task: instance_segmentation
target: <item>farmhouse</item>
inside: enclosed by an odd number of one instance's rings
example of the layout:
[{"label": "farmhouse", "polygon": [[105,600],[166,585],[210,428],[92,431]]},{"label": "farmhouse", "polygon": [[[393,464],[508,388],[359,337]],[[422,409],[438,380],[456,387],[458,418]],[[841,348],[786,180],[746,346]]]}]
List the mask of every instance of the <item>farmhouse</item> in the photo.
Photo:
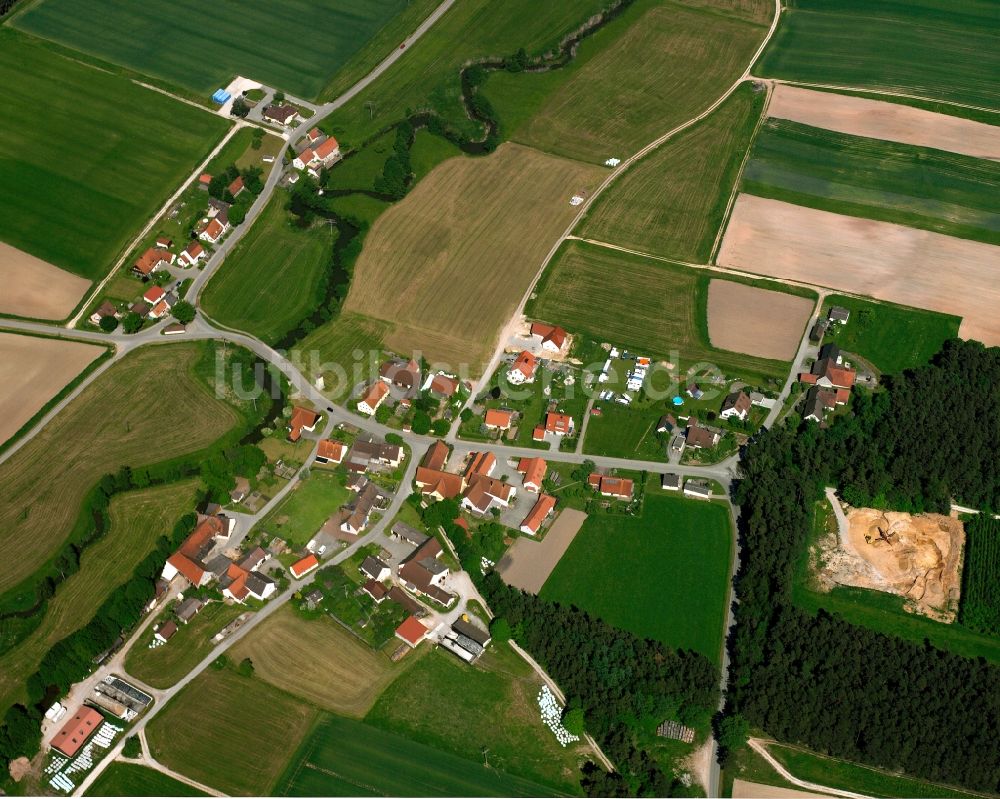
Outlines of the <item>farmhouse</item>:
[{"label": "farmhouse", "polygon": [[547,464],[545,460],[539,457],[521,458],[517,467],[517,471],[523,474],[523,486],[526,490],[538,493],[541,489],[542,483],[547,471]]},{"label": "farmhouse", "polygon": [[554,509],[556,504],[555,498],[546,494],[541,494],[536,502],[520,525],[520,531],[530,535],[535,535],[538,531],[541,525]]},{"label": "farmhouse", "polygon": [[205,251],[201,244],[192,241],[182,252],[177,260],[181,266],[195,266],[205,255]]},{"label": "farmhouse", "polygon": [[419,386],[421,381],[420,366],[414,359],[407,361],[386,361],[380,368],[380,374],[381,380],[407,392],[411,392]]},{"label": "farmhouse", "polygon": [[522,351],[515,360],[507,376],[509,383],[517,385],[533,382],[538,359],[531,353],[527,351]]},{"label": "farmhouse", "polygon": [[228,218],[224,221],[222,221],[219,214],[201,225],[198,231],[198,238],[206,242],[213,244],[219,241],[224,234],[230,229]]},{"label": "farmhouse", "polygon": [[305,169],[316,160],[315,151],[310,147],[306,147],[293,159],[292,164],[295,168],[301,170]]},{"label": "farmhouse", "polygon": [[751,407],[751,402],[750,398],[744,391],[740,390],[729,394],[725,399],[718,417],[724,419],[737,418],[745,422]]},{"label": "farmhouse", "polygon": [[633,482],[631,479],[612,477],[593,472],[588,478],[588,484],[595,489],[603,496],[629,501],[633,498]]},{"label": "farmhouse", "polygon": [[488,409],[485,414],[484,419],[484,426],[490,429],[509,430],[512,424],[514,412],[509,410],[497,409]]},{"label": "farmhouse", "polygon": [[699,480],[687,480],[684,484],[683,494],[694,498],[707,499],[711,499],[711,489],[706,481]]},{"label": "farmhouse", "polygon": [[820,351],[820,357],[813,365],[809,373],[800,374],[800,381],[808,384],[826,388],[850,389],[854,385],[856,378],[856,370],[847,366],[844,362],[838,347],[831,343],[823,347]]},{"label": "farmhouse", "polygon": [[437,440],[430,446],[421,462],[421,466],[430,470],[439,471],[443,469],[449,455],[450,451],[448,447],[444,442]]},{"label": "farmhouse", "polygon": [[565,345],[567,333],[563,328],[536,322],[531,325],[530,331],[532,336],[540,339],[542,349],[552,352],[557,353],[561,352]]},{"label": "farmhouse", "polygon": [[307,574],[319,567],[319,561],[315,554],[310,554],[292,564],[290,568],[292,575],[295,579],[300,579]]},{"label": "farmhouse", "polygon": [[438,372],[436,375],[430,376],[423,386],[424,390],[429,390],[432,395],[441,399],[448,399],[455,395],[459,386],[459,380],[442,372]]},{"label": "farmhouse", "polygon": [[162,249],[156,248],[149,248],[135,261],[132,267],[132,271],[138,276],[143,279],[148,279],[152,272],[160,268],[165,268],[171,265],[175,261],[175,256],[171,253]]},{"label": "farmhouse", "polygon": [[507,507],[516,493],[516,489],[503,481],[482,474],[478,474],[473,476],[461,502],[462,508],[479,515],[484,515],[495,507]]},{"label": "farmhouse", "polygon": [[262,116],[265,120],[279,124],[283,126],[287,126],[298,120],[299,116],[297,111],[293,106],[283,104],[281,105],[271,105],[262,110]]},{"label": "farmhouse", "polygon": [[396,637],[403,641],[412,648],[414,648],[427,637],[430,631],[423,623],[418,620],[415,616],[411,615],[398,626],[395,631]]},{"label": "farmhouse", "polygon": [[416,469],[415,482],[423,495],[433,497],[440,500],[455,498],[461,494],[465,485],[464,479],[459,475],[448,472],[419,467]]},{"label": "farmhouse", "polygon": [[288,439],[294,442],[300,439],[303,431],[309,432],[313,432],[318,422],[322,418],[321,414],[301,406],[294,406],[288,425],[289,434]]},{"label": "farmhouse", "polygon": [[368,578],[377,582],[381,582],[389,577],[391,573],[389,566],[379,559],[375,557],[369,556],[364,559],[359,568],[360,572]]},{"label": "farmhouse", "polygon": [[322,464],[333,464],[338,465],[342,462],[347,450],[346,444],[329,439],[321,439],[318,444],[315,462]]},{"label": "farmhouse", "polygon": [[315,151],[316,158],[323,163],[327,164],[340,156],[339,144],[335,138],[330,136],[316,146]]},{"label": "farmhouse", "polygon": [[367,390],[357,404],[357,409],[362,413],[369,415],[373,415],[385,400],[389,393],[389,388],[388,384],[380,380],[373,383]]},{"label": "farmhouse", "polygon": [[804,401],[803,418],[808,421],[822,422],[827,411],[834,409],[838,403],[838,393],[845,390],[833,390],[813,385],[808,391]]},{"label": "farmhouse", "polygon": [[574,421],[572,417],[568,415],[559,413],[547,412],[545,422],[545,429],[546,433],[552,433],[558,436],[572,435],[574,431]]},{"label": "farmhouse", "polygon": [[233,520],[220,516],[201,516],[194,530],[185,540],[177,551],[168,558],[162,570],[161,578],[169,582],[179,574],[188,580],[193,586],[198,587],[205,585],[212,579],[213,575],[206,565],[206,559],[218,542],[228,540],[234,525]]},{"label": "farmhouse", "polygon": [[407,589],[432,599],[440,604],[447,606],[455,597],[443,589],[442,584],[449,574],[449,568],[437,558],[442,552],[440,543],[434,538],[428,538],[401,564],[398,570],[399,579]]},{"label": "farmhouse", "polygon": [[56,734],[52,740],[52,747],[68,757],[74,757],[87,740],[104,722],[104,718],[96,709],[83,705],[66,723]]},{"label": "farmhouse", "polygon": [[471,480],[474,475],[491,475],[495,468],[496,464],[496,458],[491,452],[484,451],[470,453],[470,458],[465,473],[465,480]]},{"label": "farmhouse", "polygon": [[714,447],[719,443],[720,437],[719,432],[710,428],[700,426],[696,418],[693,417],[689,420],[686,432],[685,442],[686,446],[696,449],[710,449]]}]

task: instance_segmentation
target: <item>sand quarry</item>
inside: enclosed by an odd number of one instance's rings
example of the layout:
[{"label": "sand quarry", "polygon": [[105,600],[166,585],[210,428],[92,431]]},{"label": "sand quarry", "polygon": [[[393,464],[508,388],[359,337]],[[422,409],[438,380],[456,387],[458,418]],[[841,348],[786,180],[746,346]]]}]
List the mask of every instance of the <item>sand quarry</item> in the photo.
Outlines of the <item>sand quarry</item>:
[{"label": "sand quarry", "polygon": [[551,573],[576,536],[587,517],[587,513],[565,507],[540,542],[526,537],[519,537],[497,564],[497,571],[507,584],[535,594],[539,593]]},{"label": "sand quarry", "polygon": [[0,314],[6,314],[41,319],[59,320],[69,316],[90,286],[90,282],[0,241],[0,285],[4,286],[0,294]]},{"label": "sand quarry", "polygon": [[881,591],[905,597],[907,609],[942,622],[954,622],[959,603],[962,555],[965,539],[964,526],[960,520],[937,514],[914,515],[867,508],[854,508],[846,513],[846,526],[840,523],[838,535],[829,535],[821,544],[819,555],[822,566],[818,575],[821,588],[829,590],[838,584]]},{"label": "sand quarry", "polygon": [[0,332],[0,385],[5,386],[0,398],[0,443],[7,440],[27,422],[54,396],[90,363],[105,350],[102,346],[62,340],[43,338]]},{"label": "sand quarry", "polygon": [[815,302],[807,298],[724,280],[710,280],[707,301],[709,339],[713,347],[770,359],[791,360],[795,355],[805,327],[811,316]]},{"label": "sand quarry", "polygon": [[1000,316],[995,312],[1000,305],[1000,247],[889,223],[847,216],[745,194],[739,195],[718,256],[718,264],[761,275],[772,276],[950,314],[963,318],[959,335],[991,345],[1000,345]]},{"label": "sand quarry", "polygon": [[924,110],[900,104],[807,89],[777,83],[772,94],[767,112],[769,116],[848,134],[944,150],[979,158],[1000,159],[1000,127]]}]

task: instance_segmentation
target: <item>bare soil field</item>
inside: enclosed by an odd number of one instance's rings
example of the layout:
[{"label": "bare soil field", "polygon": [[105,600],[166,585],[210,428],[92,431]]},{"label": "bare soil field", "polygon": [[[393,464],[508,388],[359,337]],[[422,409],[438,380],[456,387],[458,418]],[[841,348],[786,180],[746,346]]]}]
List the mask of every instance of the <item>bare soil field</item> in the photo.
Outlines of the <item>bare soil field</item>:
[{"label": "bare soil field", "polygon": [[741,779],[737,779],[733,781],[732,795],[733,799],[826,799],[826,795],[746,781]]},{"label": "bare soil field", "polygon": [[362,718],[385,688],[403,671],[403,666],[374,651],[327,618],[308,620],[301,617],[290,607],[286,607],[267,620],[233,648],[232,656],[237,662],[249,657],[253,663],[255,677],[331,711],[356,718]]},{"label": "bare soil field", "polygon": [[541,542],[524,537],[518,538],[497,565],[497,570],[507,584],[535,594],[539,593],[551,573],[570,545],[582,526],[587,517],[586,513],[574,509],[564,508]]},{"label": "bare soil field", "polygon": [[59,320],[69,316],[90,286],[89,280],[72,274],[10,245],[0,242],[0,283],[4,290],[0,293],[0,313],[33,318]]},{"label": "bare soil field", "polygon": [[768,116],[853,135],[939,149],[980,158],[1000,159],[1000,127],[895,103],[777,84],[774,88],[768,108]]},{"label": "bare soil field", "polygon": [[503,327],[515,310],[553,242],[577,214],[569,198],[593,189],[604,175],[605,169],[545,154],[523,146],[505,144],[485,158],[452,158],[439,165],[403,200],[380,216],[369,234],[355,270],[346,309],[398,324],[398,330],[386,339],[387,346],[406,354],[417,348],[431,361],[446,361],[455,367],[465,361],[477,367],[486,361]]},{"label": "bare soil field", "polygon": [[0,398],[0,443],[6,441],[37,413],[41,408],[89,364],[104,352],[104,347],[79,342],[44,338],[0,332],[0,383],[4,388]]},{"label": "bare soil field", "polygon": [[1000,306],[1000,247],[889,223],[862,219],[743,194],[739,195],[717,259],[717,264],[761,275],[771,276],[873,297],[906,305],[949,313],[963,318],[959,334],[964,338],[977,339],[990,346],[1000,344],[1000,319],[994,310]]},{"label": "bare soil field", "polygon": [[846,528],[841,526],[838,534],[830,534],[820,543],[818,580],[820,587],[826,590],[842,585],[886,592],[904,597],[907,609],[942,622],[955,621],[960,596],[962,553],[965,541],[964,525],[960,520],[937,514],[914,515],[867,508],[851,508],[846,515]]},{"label": "bare soil field", "polygon": [[724,280],[712,280],[709,284],[707,305],[709,339],[713,347],[771,359],[790,360],[795,355],[805,327],[811,316],[815,302],[807,298]]}]

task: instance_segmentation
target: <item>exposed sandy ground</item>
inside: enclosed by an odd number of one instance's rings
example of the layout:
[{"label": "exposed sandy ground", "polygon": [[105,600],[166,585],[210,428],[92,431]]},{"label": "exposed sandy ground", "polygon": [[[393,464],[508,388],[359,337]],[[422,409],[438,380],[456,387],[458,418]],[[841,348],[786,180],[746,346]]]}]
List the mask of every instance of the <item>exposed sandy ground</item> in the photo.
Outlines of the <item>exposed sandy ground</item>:
[{"label": "exposed sandy ground", "polygon": [[100,346],[75,342],[5,333],[0,334],[0,443],[5,441],[18,430],[56,394],[104,350]]},{"label": "exposed sandy ground", "polygon": [[737,201],[718,256],[718,264],[758,274],[783,278],[952,314],[963,318],[959,335],[991,345],[1000,345],[1000,280],[1000,247],[893,224],[846,216],[741,193]]},{"label": "exposed sandy ground", "polygon": [[42,319],[63,319],[69,316],[89,287],[90,281],[61,269],[0,241],[0,313]]},{"label": "exposed sandy ground", "polygon": [[847,528],[821,542],[819,556],[821,569],[818,575],[821,587],[828,590],[837,585],[845,585],[897,594],[907,599],[907,608],[945,623],[954,621],[960,597],[962,552],[965,540],[963,522],[937,513],[914,515],[867,508],[855,508],[847,512]]},{"label": "exposed sandy ground", "polygon": [[574,509],[564,508],[541,542],[524,537],[518,538],[498,564],[496,569],[507,584],[538,595],[548,577],[570,545],[587,517],[586,513]]},{"label": "exposed sandy ground", "polygon": [[939,149],[981,158],[1000,159],[1000,127],[894,103],[776,84],[768,108],[769,116],[853,135]]},{"label": "exposed sandy ground", "polygon": [[811,299],[724,280],[713,280],[709,282],[708,301],[708,330],[711,344],[718,348],[771,359],[790,360],[796,353],[805,326],[811,315],[814,304]]},{"label": "exposed sandy ground", "polygon": [[732,795],[733,799],[827,799],[826,795],[750,782],[740,779],[736,779],[733,784]]}]

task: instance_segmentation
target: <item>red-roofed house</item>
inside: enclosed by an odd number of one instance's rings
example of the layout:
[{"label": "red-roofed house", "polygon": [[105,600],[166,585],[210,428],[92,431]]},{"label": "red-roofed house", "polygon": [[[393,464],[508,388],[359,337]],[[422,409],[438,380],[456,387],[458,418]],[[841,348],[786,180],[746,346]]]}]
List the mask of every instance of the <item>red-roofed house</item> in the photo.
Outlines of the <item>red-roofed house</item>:
[{"label": "red-roofed house", "polygon": [[376,380],[368,389],[364,395],[357,404],[357,409],[362,413],[369,415],[373,415],[389,394],[389,385],[381,380]]},{"label": "red-roofed house", "polygon": [[293,167],[300,170],[305,169],[316,160],[315,153],[311,147],[307,147],[293,159],[292,163]]},{"label": "red-roofed house", "polygon": [[539,492],[547,470],[547,464],[545,460],[539,457],[532,458],[520,458],[517,468],[517,471],[523,474],[523,486],[526,490],[534,492]]},{"label": "red-roofed house", "polygon": [[595,488],[603,496],[624,500],[631,500],[633,496],[633,481],[629,479],[614,477],[592,473],[588,478],[588,484]]},{"label": "red-roofed house", "polygon": [[53,747],[68,757],[74,757],[90,736],[99,729],[104,722],[104,717],[93,708],[84,705],[77,712],[56,734],[52,740]]},{"label": "red-roofed house", "polygon": [[537,425],[533,430],[532,435],[532,439],[535,441],[544,441],[546,432],[544,425]]},{"label": "red-roofed house", "polygon": [[163,236],[159,236],[156,240],[155,247],[163,249],[170,249],[173,245],[173,241],[169,237]]},{"label": "red-roofed house", "polygon": [[421,462],[421,466],[427,469],[437,471],[442,470],[450,453],[448,446],[443,441],[435,441],[429,448]]},{"label": "red-roofed house", "polygon": [[214,575],[205,568],[204,559],[211,551],[216,541],[227,538],[230,530],[226,523],[217,516],[207,516],[202,519],[176,552],[167,559],[161,574],[162,578],[169,582],[179,574],[186,578],[193,586],[199,587],[208,583]]},{"label": "red-roofed house", "polygon": [[481,515],[485,514],[495,507],[507,507],[516,493],[516,488],[498,479],[481,474],[476,474],[471,477],[469,485],[465,492],[461,501],[461,506],[468,511]]},{"label": "red-roofed house", "polygon": [[147,315],[151,319],[161,319],[169,313],[170,307],[165,300],[162,300],[151,308]]},{"label": "red-roofed house", "polygon": [[395,632],[396,637],[400,639],[413,648],[426,638],[430,631],[427,627],[414,616],[411,615],[398,626]]},{"label": "red-roofed house", "polygon": [[416,469],[415,482],[424,496],[432,496],[438,499],[448,499],[456,497],[463,491],[465,482],[462,476],[453,473],[421,467]]},{"label": "red-roofed house", "polygon": [[202,173],[199,177],[198,181],[200,186],[207,189],[212,180],[212,175],[207,173]]},{"label": "red-roofed house", "polygon": [[520,530],[526,534],[535,535],[544,521],[553,510],[556,504],[555,498],[546,494],[541,494],[528,514],[520,525]]},{"label": "red-roofed house", "polygon": [[524,383],[529,383],[533,381],[538,359],[531,353],[527,351],[522,351],[515,360],[507,376],[509,383],[517,385]]},{"label": "red-roofed house", "polygon": [[466,480],[470,480],[473,475],[482,474],[487,476],[491,475],[496,465],[496,458],[491,452],[484,451],[471,453],[471,458],[465,473]]},{"label": "red-roofed house", "polygon": [[363,586],[363,590],[371,596],[374,601],[379,604],[386,598],[388,591],[383,584],[373,579],[369,579]]},{"label": "red-roofed house", "polygon": [[428,387],[431,393],[442,398],[450,398],[457,392],[459,385],[458,380],[442,373],[438,373],[431,378]]},{"label": "red-roofed house", "polygon": [[200,243],[192,241],[182,252],[177,260],[181,266],[195,266],[205,255],[205,251]]},{"label": "red-roofed house", "polygon": [[244,182],[242,176],[238,176],[229,184],[228,189],[229,193],[234,197],[238,196],[245,188]]},{"label": "red-roofed house", "polygon": [[512,424],[513,412],[509,410],[495,409],[488,409],[485,414],[484,419],[484,425],[490,429],[509,430]]},{"label": "red-roofed house", "polygon": [[312,144],[316,142],[321,139],[323,134],[318,127],[313,127],[306,135],[307,140]]},{"label": "red-roofed house", "polygon": [[316,157],[325,164],[340,156],[339,144],[333,136],[331,136],[315,147],[315,151]]},{"label": "red-roofed house", "polygon": [[151,306],[153,306],[160,302],[166,296],[166,292],[159,286],[151,286],[143,295],[143,300]]},{"label": "red-roofed house", "polygon": [[315,554],[310,554],[290,566],[290,571],[295,579],[299,579],[319,567],[319,561]]},{"label": "red-roofed house", "polygon": [[315,461],[321,464],[340,464],[342,461],[347,451],[347,445],[341,442],[328,439],[319,440]]},{"label": "red-roofed house", "polygon": [[545,427],[546,433],[553,433],[560,436],[573,434],[574,428],[574,421],[571,416],[564,414],[550,412],[546,414]]},{"label": "red-roofed house", "polygon": [[165,268],[171,265],[175,261],[175,256],[171,253],[161,248],[152,247],[146,250],[133,264],[132,271],[141,278],[146,279],[158,268]]},{"label": "red-roofed house", "polygon": [[532,336],[540,338],[542,349],[558,353],[563,349],[567,335],[567,331],[560,327],[536,322],[531,325],[530,331]]},{"label": "red-roofed house", "polygon": [[200,239],[209,243],[216,243],[230,228],[228,221],[224,224],[216,217],[209,220],[200,227],[198,235]]},{"label": "red-roofed house", "polygon": [[299,406],[295,406],[289,421],[289,440],[293,441],[298,441],[301,437],[303,431],[309,432],[313,432],[318,422],[321,418],[321,414],[309,409]]}]

